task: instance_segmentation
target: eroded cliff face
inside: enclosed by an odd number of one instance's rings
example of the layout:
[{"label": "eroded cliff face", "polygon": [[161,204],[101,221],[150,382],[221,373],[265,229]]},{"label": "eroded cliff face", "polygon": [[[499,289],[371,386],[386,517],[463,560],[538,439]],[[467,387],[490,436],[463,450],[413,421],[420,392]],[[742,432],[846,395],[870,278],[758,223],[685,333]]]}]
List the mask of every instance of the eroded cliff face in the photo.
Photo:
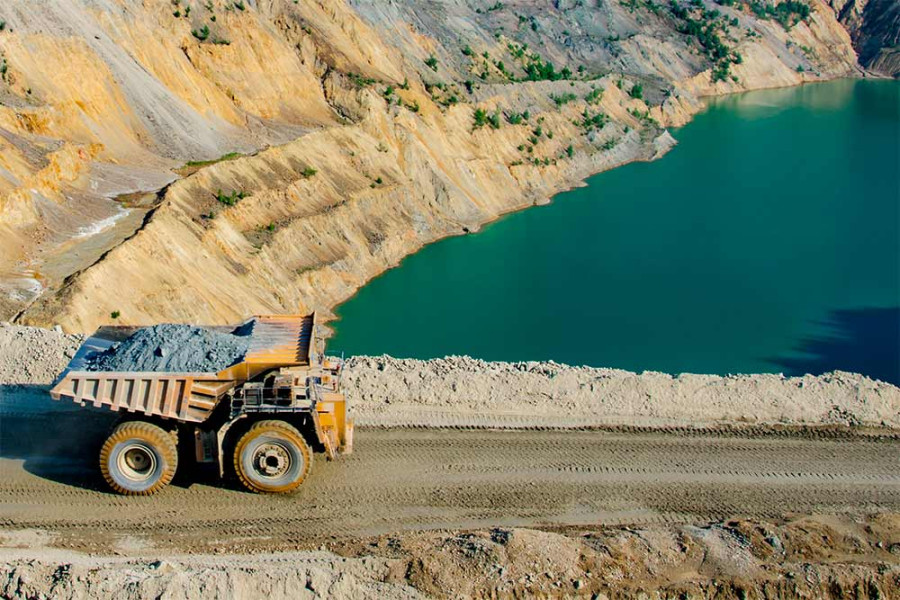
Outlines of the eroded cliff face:
[{"label": "eroded cliff face", "polygon": [[859,61],[861,65],[874,72],[896,78],[900,76],[900,3],[895,0],[829,0],[829,4],[835,11],[839,20],[850,33],[859,56]]},{"label": "eroded cliff face", "polygon": [[[0,317],[88,332],[118,313],[120,322],[142,324],[159,321],[232,322],[254,312],[327,311],[372,277],[432,240],[473,230],[500,214],[542,201],[591,174],[630,161],[658,157],[674,142],[664,128],[683,124],[702,107],[700,96],[815,81],[854,73],[857,61],[849,37],[826,4],[813,0],[809,16],[785,21],[754,16],[744,2],[664,5],[642,0],[587,2],[352,2],[323,1],[54,0],[37,9],[27,0],[11,0],[0,7],[0,59],[6,66],[0,86],[0,282]],[[220,162],[178,168],[188,161],[212,160],[235,151]]]}]

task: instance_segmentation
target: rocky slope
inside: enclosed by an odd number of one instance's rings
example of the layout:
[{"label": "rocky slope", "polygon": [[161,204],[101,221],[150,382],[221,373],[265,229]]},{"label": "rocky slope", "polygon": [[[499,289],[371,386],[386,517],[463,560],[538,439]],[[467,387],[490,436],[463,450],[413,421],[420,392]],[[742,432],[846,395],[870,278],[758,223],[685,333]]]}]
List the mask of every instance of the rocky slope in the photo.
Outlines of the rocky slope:
[{"label": "rocky slope", "polygon": [[[28,0],[11,0],[0,6],[0,316],[84,332],[118,315],[121,322],[142,324],[160,321],[233,322],[250,313],[328,310],[371,278],[428,242],[473,230],[502,213],[540,202],[592,173],[630,161],[657,157],[673,144],[664,127],[683,123],[702,106],[699,97],[848,75],[858,68],[849,36],[823,1],[810,1],[811,14],[755,15],[746,2],[664,5],[646,0],[547,3],[530,0],[493,4],[467,0],[454,3],[213,0],[52,0],[37,10]],[[229,158],[211,165],[185,162]]]},{"label": "rocky slope", "polygon": [[827,515],[765,520],[736,519],[713,523],[629,527],[575,528],[565,533],[503,528],[486,531],[436,532],[394,534],[368,540],[337,540],[322,550],[251,556],[175,556],[160,560],[149,558],[93,557],[58,550],[26,549],[42,539],[37,533],[19,532],[5,541],[21,545],[19,550],[0,552],[0,597],[9,599],[40,598],[207,598],[264,597],[276,600],[283,598],[493,598],[552,597],[608,599],[615,598],[714,598],[720,600],[751,598],[890,598],[900,584],[900,528],[897,515],[888,513],[859,519]]},{"label": "rocky slope", "polygon": [[894,0],[829,0],[840,21],[850,33],[861,64],[868,69],[891,77],[900,77],[900,4]]}]

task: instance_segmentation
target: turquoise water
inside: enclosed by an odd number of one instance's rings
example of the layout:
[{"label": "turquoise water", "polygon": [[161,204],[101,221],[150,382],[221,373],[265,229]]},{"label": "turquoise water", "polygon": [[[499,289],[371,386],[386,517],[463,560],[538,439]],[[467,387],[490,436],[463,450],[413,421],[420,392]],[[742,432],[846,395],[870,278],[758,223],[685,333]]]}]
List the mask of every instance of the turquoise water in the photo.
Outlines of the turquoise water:
[{"label": "turquoise water", "polygon": [[328,347],[351,354],[382,354],[424,358],[458,354],[498,360],[546,360],[645,371],[730,373],[747,372],[817,373],[837,368],[863,372],[885,380],[898,381],[900,318],[900,82],[846,80],[783,90],[755,92],[718,100],[686,127],[673,132],[680,144],[661,161],[632,164],[589,178],[587,187],[557,195],[552,204],[503,217],[477,234],[443,240],[422,250],[375,280],[337,310],[336,335]]}]

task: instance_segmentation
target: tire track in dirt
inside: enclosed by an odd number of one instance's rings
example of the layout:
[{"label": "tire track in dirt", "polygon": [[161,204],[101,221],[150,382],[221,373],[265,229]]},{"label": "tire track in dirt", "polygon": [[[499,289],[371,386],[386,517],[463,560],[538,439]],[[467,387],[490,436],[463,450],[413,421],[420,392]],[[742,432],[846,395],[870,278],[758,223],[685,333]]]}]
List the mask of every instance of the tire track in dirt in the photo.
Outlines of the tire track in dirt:
[{"label": "tire track in dirt", "polygon": [[180,473],[181,482],[152,497],[123,497],[108,493],[95,471],[91,443],[52,445],[47,452],[30,452],[9,450],[18,435],[34,435],[5,428],[4,450],[0,465],[0,526],[4,529],[40,529],[54,533],[57,545],[91,551],[117,551],[124,540],[141,539],[146,546],[192,552],[272,550],[311,546],[331,537],[351,537],[418,529],[674,522],[723,519],[736,514],[770,519],[789,512],[858,513],[900,509],[900,442],[890,438],[854,437],[830,439],[778,437],[754,438],[704,434],[628,433],[593,431],[492,431],[488,430],[364,429],[358,431],[356,453],[334,462],[317,459],[310,479],[297,494],[289,496],[255,496],[199,473]]}]

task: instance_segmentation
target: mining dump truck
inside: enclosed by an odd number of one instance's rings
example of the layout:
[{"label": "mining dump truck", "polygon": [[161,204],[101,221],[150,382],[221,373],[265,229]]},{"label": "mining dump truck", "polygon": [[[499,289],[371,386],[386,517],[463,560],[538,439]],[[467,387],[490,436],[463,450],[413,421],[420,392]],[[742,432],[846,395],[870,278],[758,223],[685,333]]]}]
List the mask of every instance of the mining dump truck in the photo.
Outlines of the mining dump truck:
[{"label": "mining dump truck", "polygon": [[[122,415],[100,450],[100,470],[114,491],[128,495],[150,495],[171,483],[181,457],[216,466],[220,477],[232,472],[248,490],[260,493],[286,493],[296,490],[311,472],[313,450],[324,453],[329,460],[352,451],[353,425],[348,413],[348,404],[340,390],[343,360],[324,355],[324,339],[319,334],[315,314],[304,316],[254,316],[239,327],[249,338],[248,350],[235,364],[215,373],[84,371],[88,358],[131,336],[137,328],[113,326],[102,327],[86,340],[50,392],[53,400],[70,399],[77,403],[118,412]],[[204,327],[212,332],[233,333],[235,327]]]}]

